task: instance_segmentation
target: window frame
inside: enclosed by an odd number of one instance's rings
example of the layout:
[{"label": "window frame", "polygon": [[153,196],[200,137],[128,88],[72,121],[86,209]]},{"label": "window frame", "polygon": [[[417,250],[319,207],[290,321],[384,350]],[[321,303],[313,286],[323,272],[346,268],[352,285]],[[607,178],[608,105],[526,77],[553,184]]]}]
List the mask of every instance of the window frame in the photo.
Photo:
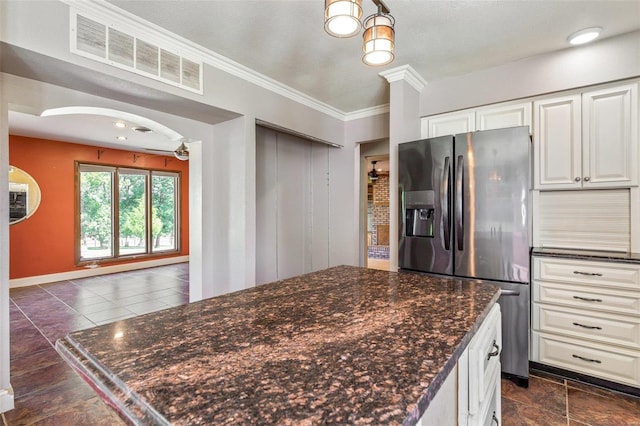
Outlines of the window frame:
[{"label": "window frame", "polygon": [[[108,263],[160,257],[181,253],[181,190],[182,171],[176,170],[166,170],[109,164],[75,161],[75,197],[74,230],[75,262],[76,266],[85,266],[100,263]],[[112,255],[104,257],[88,258],[82,258],[81,235],[81,173],[86,171],[105,172],[111,172],[111,212],[112,216],[111,235]],[[121,173],[145,176],[145,252],[125,255],[120,254],[120,190],[119,186]],[[158,251],[153,251],[152,204],[152,179],[154,175],[175,177],[174,195],[175,203],[174,219],[175,247],[171,249]]]}]

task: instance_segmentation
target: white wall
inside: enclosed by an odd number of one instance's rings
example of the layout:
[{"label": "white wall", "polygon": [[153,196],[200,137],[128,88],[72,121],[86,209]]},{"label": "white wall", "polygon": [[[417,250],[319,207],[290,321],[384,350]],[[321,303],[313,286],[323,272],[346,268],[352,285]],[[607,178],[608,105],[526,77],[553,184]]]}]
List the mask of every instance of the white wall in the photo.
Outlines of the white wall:
[{"label": "white wall", "polygon": [[430,82],[421,92],[419,116],[425,116],[472,107],[559,91],[640,76],[640,31],[631,33],[582,46],[569,48],[559,51],[532,57],[518,61],[468,74]]},{"label": "white wall", "polygon": [[[6,178],[0,180],[0,413],[13,409],[13,394],[11,390],[10,381],[9,358],[10,360],[9,303],[9,215],[8,208],[9,204],[8,193],[8,128],[7,124],[8,112],[5,102],[0,102],[0,176]],[[4,78],[0,73],[0,101],[4,96]],[[0,13],[0,23],[2,17]]]},{"label": "white wall", "polygon": [[398,223],[399,212],[398,169],[398,144],[414,140],[420,139],[420,125],[419,108],[420,94],[415,87],[404,80],[390,82],[390,109],[390,128],[389,139],[390,147],[389,151],[390,157],[390,230],[390,270],[396,270],[398,265],[399,228]]}]

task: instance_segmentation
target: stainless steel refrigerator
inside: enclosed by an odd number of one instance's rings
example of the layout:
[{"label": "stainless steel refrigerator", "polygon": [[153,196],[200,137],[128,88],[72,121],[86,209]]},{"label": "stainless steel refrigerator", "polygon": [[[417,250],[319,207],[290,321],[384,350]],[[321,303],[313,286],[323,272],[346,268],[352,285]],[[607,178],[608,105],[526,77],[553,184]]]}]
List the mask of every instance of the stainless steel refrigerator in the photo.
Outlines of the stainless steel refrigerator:
[{"label": "stainless steel refrigerator", "polygon": [[530,242],[529,235],[530,141],[528,126],[476,132],[403,143],[399,145],[399,179],[401,203],[399,218],[399,266],[401,270],[431,273],[487,281],[499,285],[503,291],[499,301],[502,313],[503,345],[501,356],[502,371],[516,377],[525,386],[528,382]]}]

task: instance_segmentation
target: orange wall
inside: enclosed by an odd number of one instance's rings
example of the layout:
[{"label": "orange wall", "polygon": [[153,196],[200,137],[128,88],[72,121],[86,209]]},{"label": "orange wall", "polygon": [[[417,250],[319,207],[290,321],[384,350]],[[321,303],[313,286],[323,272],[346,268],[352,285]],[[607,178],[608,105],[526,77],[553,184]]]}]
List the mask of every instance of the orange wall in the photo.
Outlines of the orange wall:
[{"label": "orange wall", "polygon": [[[75,196],[75,161],[174,171],[181,171],[181,252],[167,257],[189,254],[188,225],[188,187],[188,161],[180,161],[172,157],[161,156],[136,152],[138,156],[134,164],[134,152],[105,148],[98,160],[98,147],[11,135],[9,139],[9,164],[23,170],[34,178],[41,190],[41,203],[35,213],[27,219],[10,226],[10,278],[13,279],[71,271],[84,268],[75,266],[74,228]],[[109,265],[132,262],[121,261],[108,263]]]}]

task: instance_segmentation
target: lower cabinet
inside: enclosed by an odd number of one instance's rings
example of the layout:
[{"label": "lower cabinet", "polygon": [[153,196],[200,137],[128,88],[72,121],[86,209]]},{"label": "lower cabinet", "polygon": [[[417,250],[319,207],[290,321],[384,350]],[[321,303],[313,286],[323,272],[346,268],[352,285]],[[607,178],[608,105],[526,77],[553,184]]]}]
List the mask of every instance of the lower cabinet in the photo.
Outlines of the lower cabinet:
[{"label": "lower cabinet", "polygon": [[499,305],[495,304],[464,352],[459,359],[457,365],[449,375],[436,395],[418,424],[422,426],[447,426],[451,425],[468,426],[485,425],[499,426],[501,422],[501,391],[500,382],[501,374],[500,353],[502,344],[501,333],[501,314]]},{"label": "lower cabinet", "polygon": [[622,263],[533,256],[531,361],[634,387],[640,387],[640,264]]}]

